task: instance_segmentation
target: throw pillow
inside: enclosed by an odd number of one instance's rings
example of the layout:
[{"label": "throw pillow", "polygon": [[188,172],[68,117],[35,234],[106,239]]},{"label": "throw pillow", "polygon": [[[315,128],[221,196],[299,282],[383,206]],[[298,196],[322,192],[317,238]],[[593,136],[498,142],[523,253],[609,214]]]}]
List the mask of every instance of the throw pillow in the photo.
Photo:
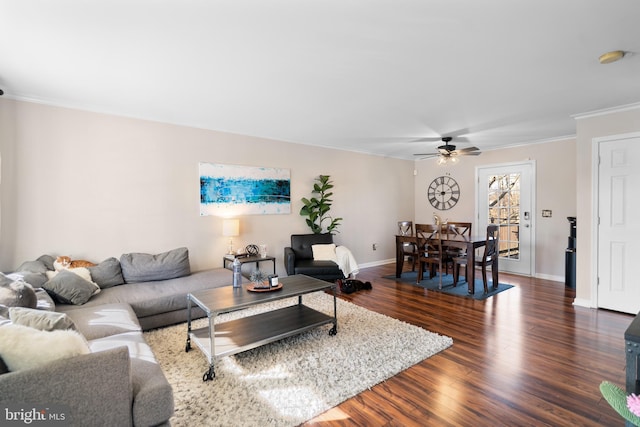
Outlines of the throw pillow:
[{"label": "throw pillow", "polygon": [[47,311],[18,307],[11,307],[9,310],[9,317],[13,323],[45,331],[76,329],[74,322],[64,313]]},{"label": "throw pillow", "polygon": [[62,270],[48,281],[42,286],[52,297],[55,301],[65,304],[71,304],[80,305],[86,303],[95,292],[101,289],[92,282],[86,280],[73,272],[69,270]]},{"label": "throw pillow", "polygon": [[142,253],[137,253],[123,254],[120,259],[123,277],[126,283],[165,280],[190,275],[190,270],[189,257],[187,247],[179,248],[163,253],[154,255]]},{"label": "throw pillow", "polygon": [[47,266],[44,261],[38,260],[33,261],[28,261],[21,264],[16,271],[26,271],[34,273],[44,273],[48,270]]},{"label": "throw pillow", "polygon": [[26,271],[20,271],[9,274],[6,276],[14,280],[21,280],[30,284],[35,288],[39,288],[48,280],[45,273],[37,273]]},{"label": "throw pillow", "polygon": [[337,262],[336,254],[335,249],[336,251],[336,244],[316,244],[312,245],[313,259],[316,260],[328,261],[332,261]]},{"label": "throw pillow", "polygon": [[35,308],[37,305],[37,298],[34,289],[26,282],[18,280],[8,284],[0,285],[0,304],[9,307],[22,307]]},{"label": "throw pillow", "polygon": [[92,267],[88,267],[88,269],[94,282],[98,284],[99,287],[103,289],[119,285],[124,284],[124,280],[120,263],[116,258],[111,257]]},{"label": "throw pillow", "polygon": [[37,304],[36,309],[38,310],[51,311],[55,311],[55,303],[54,301],[45,289],[41,288],[36,288],[35,291],[37,299]]},{"label": "throw pillow", "polygon": [[55,360],[91,353],[88,345],[83,336],[76,331],[68,330],[42,331],[22,325],[10,324],[0,327],[0,356],[10,371],[16,371],[45,365]]},{"label": "throw pillow", "polygon": [[54,264],[55,258],[49,255],[43,255],[36,259],[41,262],[46,266],[48,270],[54,270]]},{"label": "throw pillow", "polygon": [[10,277],[9,277],[3,273],[0,273],[0,286],[6,285],[10,284],[16,280]]}]

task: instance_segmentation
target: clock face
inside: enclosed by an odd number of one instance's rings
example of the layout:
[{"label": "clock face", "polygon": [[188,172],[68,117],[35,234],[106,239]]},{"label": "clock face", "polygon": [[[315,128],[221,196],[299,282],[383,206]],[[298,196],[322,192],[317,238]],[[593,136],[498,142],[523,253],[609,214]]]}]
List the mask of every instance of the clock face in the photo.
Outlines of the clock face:
[{"label": "clock face", "polygon": [[458,183],[452,178],[448,176],[441,176],[434,179],[430,184],[428,188],[428,197],[429,201],[433,207],[439,210],[447,210],[456,205],[460,197],[460,189]]}]

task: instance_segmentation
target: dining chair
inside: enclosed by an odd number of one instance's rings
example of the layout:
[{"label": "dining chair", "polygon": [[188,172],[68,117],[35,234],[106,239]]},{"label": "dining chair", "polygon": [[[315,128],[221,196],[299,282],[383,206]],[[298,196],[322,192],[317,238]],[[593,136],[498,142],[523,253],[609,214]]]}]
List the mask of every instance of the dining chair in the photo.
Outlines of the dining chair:
[{"label": "dining chair", "polygon": [[442,267],[447,265],[451,260],[443,249],[441,236],[442,228],[440,225],[425,224],[416,224],[415,228],[419,255],[418,260],[418,270],[417,283],[419,284],[423,278],[425,265],[429,265],[430,278],[434,277],[436,265],[438,267],[439,283],[439,289],[442,289],[442,278],[443,272]]},{"label": "dining chair", "polygon": [[[411,260],[412,264],[412,271],[415,271],[417,260],[418,255],[416,243],[412,242],[403,242],[402,247],[403,256],[407,257]],[[398,231],[399,235],[403,236],[407,236],[411,237],[414,236],[413,225],[413,221],[398,221]]]},{"label": "dining chair", "polygon": [[[487,225],[487,230],[486,241],[483,254],[481,258],[475,261],[475,266],[481,266],[484,289],[484,293],[488,293],[487,270],[487,265],[492,265],[499,255],[499,226],[495,224]],[[452,258],[453,263],[454,285],[455,287],[457,284],[459,279],[460,265],[467,265],[468,259],[466,255]],[[492,275],[493,287],[495,290],[498,286],[498,268],[492,268]],[[467,276],[466,281],[470,284],[469,280],[475,280],[475,277],[468,278]]]},{"label": "dining chair", "polygon": [[[470,222],[448,221],[445,225],[447,236],[455,238],[456,236],[471,237],[472,223]],[[445,245],[444,249],[450,257],[460,257],[466,255],[466,249],[458,246],[447,246]],[[447,271],[448,274],[448,268]]]}]

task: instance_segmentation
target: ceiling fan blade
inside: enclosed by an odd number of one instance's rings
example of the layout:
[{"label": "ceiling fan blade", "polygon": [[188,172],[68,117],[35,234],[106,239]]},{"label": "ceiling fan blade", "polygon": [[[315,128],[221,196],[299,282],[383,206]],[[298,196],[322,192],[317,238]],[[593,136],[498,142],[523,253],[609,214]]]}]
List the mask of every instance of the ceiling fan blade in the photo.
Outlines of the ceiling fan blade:
[{"label": "ceiling fan blade", "polygon": [[438,153],[415,153],[414,156],[436,156],[441,155]]},{"label": "ceiling fan blade", "polygon": [[466,156],[477,156],[481,154],[481,152],[479,151],[471,151],[469,152],[460,152],[456,153],[459,155]]},{"label": "ceiling fan blade", "polygon": [[465,152],[463,153],[477,151],[480,149],[477,147],[472,146],[472,147],[463,148],[456,151],[461,152]]},{"label": "ceiling fan blade", "polygon": [[440,141],[443,139],[440,137],[426,137],[422,138],[416,139],[409,141],[412,142],[433,142]]}]

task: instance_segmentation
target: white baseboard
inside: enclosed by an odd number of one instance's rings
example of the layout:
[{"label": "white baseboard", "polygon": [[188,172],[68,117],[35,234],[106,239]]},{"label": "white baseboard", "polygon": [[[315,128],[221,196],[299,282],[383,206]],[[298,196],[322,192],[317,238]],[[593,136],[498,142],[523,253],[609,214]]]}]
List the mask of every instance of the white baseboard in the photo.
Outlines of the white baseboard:
[{"label": "white baseboard", "polygon": [[596,308],[591,306],[591,300],[587,299],[581,299],[575,298],[577,299],[574,299],[573,305],[576,306],[588,308]]},{"label": "white baseboard", "polygon": [[[367,263],[359,264],[359,266],[362,270],[362,268],[374,267],[389,264],[395,264],[396,260],[393,257],[392,259],[388,259],[369,262]],[[562,276],[542,274],[536,274],[535,277],[541,279],[559,282],[564,282],[566,277]]]},{"label": "white baseboard", "polygon": [[367,263],[359,264],[359,268],[365,268],[379,266],[388,264],[393,263],[395,264],[396,261],[395,258],[391,258],[393,259],[382,260],[369,262]]},{"label": "white baseboard", "polygon": [[559,282],[565,282],[565,278],[564,276],[560,276],[543,274],[536,274],[535,277],[538,278],[546,280],[554,281]]}]

